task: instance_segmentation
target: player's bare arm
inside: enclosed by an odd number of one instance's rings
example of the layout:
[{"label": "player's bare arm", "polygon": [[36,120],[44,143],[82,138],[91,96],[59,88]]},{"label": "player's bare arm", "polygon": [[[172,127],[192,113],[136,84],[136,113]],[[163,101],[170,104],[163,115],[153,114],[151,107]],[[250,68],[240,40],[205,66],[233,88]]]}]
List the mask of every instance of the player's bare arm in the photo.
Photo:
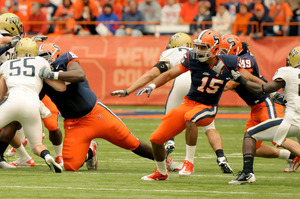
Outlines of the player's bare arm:
[{"label": "player's bare arm", "polygon": [[60,80],[56,80],[46,79],[44,81],[49,85],[55,89],[55,90],[59,92],[63,92],[66,91],[67,88],[65,82]]},{"label": "player's bare arm", "polygon": [[178,65],[173,68],[162,74],[153,80],[153,84],[155,84],[156,88],[157,88],[164,85],[164,84],[180,75],[181,73],[182,75],[182,72],[179,67],[179,65]]},{"label": "player's bare arm", "polygon": [[66,81],[69,82],[73,83],[82,82],[86,79],[86,76],[84,71],[78,62],[75,61],[70,63],[66,72],[59,72],[58,80]]},{"label": "player's bare arm", "polygon": [[261,84],[265,84],[266,82],[256,76],[255,76],[251,73],[245,69],[242,69],[239,71],[242,76],[247,80],[249,80],[253,82],[255,82]]}]

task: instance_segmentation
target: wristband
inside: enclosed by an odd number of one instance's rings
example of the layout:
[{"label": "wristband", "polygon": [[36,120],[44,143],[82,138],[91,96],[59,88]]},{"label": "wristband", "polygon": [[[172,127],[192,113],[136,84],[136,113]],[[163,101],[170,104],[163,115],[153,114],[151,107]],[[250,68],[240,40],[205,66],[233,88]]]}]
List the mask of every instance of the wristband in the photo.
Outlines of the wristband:
[{"label": "wristband", "polygon": [[245,85],[246,84],[248,80],[247,80],[241,76],[240,75],[237,79],[237,80],[240,84]]},{"label": "wristband", "polygon": [[54,76],[53,78],[54,80],[58,80],[59,74],[59,72],[53,72]]},{"label": "wristband", "polygon": [[150,87],[153,91],[156,87],[156,85],[154,83],[152,83],[147,87]]}]

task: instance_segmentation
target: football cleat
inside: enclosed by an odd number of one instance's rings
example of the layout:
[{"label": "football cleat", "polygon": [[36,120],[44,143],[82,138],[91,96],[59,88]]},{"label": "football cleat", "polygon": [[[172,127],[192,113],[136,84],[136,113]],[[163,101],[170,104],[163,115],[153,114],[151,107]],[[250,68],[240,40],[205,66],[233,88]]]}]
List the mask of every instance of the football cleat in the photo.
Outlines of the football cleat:
[{"label": "football cleat", "polygon": [[183,165],[183,163],[181,162],[176,162],[171,158],[169,157],[166,162],[167,168],[169,171],[180,171],[182,169]]},{"label": "football cleat", "polygon": [[293,159],[289,159],[287,160],[288,164],[288,167],[284,169],[284,172],[290,173],[291,172],[296,172],[296,171],[298,168],[300,164],[300,158],[296,157]]},{"label": "football cleat", "polygon": [[62,156],[59,156],[55,157],[55,162],[59,164],[61,166],[63,166],[63,160]]},{"label": "football cleat", "polygon": [[55,161],[52,156],[51,157],[48,153],[45,157],[45,161],[48,166],[49,166],[50,170],[54,173],[62,173],[63,170],[61,166],[57,163]]},{"label": "football cleat", "polygon": [[183,164],[182,168],[179,172],[179,175],[182,176],[187,176],[192,175],[190,174],[194,172],[194,167],[193,163],[192,163],[187,160],[185,160]]},{"label": "football cleat", "polygon": [[93,153],[93,157],[90,159],[86,161],[87,169],[90,170],[96,170],[97,168],[98,160],[96,154],[97,149],[98,145],[98,143],[97,142],[92,140],[89,147],[92,151]]},{"label": "football cleat", "polygon": [[2,158],[0,158],[0,168],[7,169],[12,169],[17,167],[14,166],[9,164]]},{"label": "football cleat", "polygon": [[256,181],[256,179],[254,174],[252,173],[247,173],[241,172],[236,179],[229,181],[228,184],[236,184],[240,185],[245,183],[249,183],[249,184],[257,182]]},{"label": "football cleat", "polygon": [[[11,146],[7,151],[5,155],[7,156],[5,157],[10,157],[15,155],[16,154],[16,150]],[[22,143],[24,147],[28,144],[28,140],[26,136],[25,139],[26,140]]]},{"label": "football cleat", "polygon": [[32,158],[27,161],[25,160],[20,159],[22,158],[18,158],[18,159],[14,161],[9,163],[11,165],[16,167],[23,166],[28,166],[32,167],[35,166],[35,163],[33,159]]},{"label": "football cleat", "polygon": [[217,158],[217,162],[220,168],[223,173],[233,173],[233,171],[230,166],[228,162],[227,163],[227,159],[224,155],[223,157],[219,157]]},{"label": "football cleat", "polygon": [[157,168],[155,171],[155,172],[149,175],[145,176],[142,177],[141,180],[148,181],[158,181],[167,180],[169,176],[168,177],[168,173],[165,175],[161,174],[158,170]]},{"label": "football cleat", "polygon": [[168,157],[175,149],[175,142],[172,140],[168,140],[165,144],[166,157]]}]

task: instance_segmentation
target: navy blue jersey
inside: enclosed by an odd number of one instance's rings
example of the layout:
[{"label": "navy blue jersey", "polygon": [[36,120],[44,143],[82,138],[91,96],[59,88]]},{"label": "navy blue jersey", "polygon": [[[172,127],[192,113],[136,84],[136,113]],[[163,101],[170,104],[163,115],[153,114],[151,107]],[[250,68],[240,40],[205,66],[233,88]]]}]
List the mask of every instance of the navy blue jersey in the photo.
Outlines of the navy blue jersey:
[{"label": "navy blue jersey", "polygon": [[[65,92],[58,92],[45,83],[42,92],[48,95],[51,99],[54,102],[64,118],[68,119],[79,118],[84,116],[88,114],[92,110],[96,103],[97,99],[96,95],[94,93],[90,88],[87,79],[83,82],[75,83],[69,83]],[[54,62],[52,64],[54,71],[67,71],[68,64],[74,61],[78,61],[78,57],[73,53],[69,51],[69,52],[64,53]]]},{"label": "navy blue jersey", "polygon": [[[256,60],[253,55],[249,52],[238,57],[238,56],[231,55],[227,56],[218,56],[228,68],[232,68],[231,64],[237,67],[237,69],[242,68],[243,68],[250,72],[255,76],[260,78],[265,81],[265,79],[264,78],[260,76],[258,66]],[[260,95],[254,94],[247,90],[243,85],[240,85],[235,88],[235,90],[240,97],[249,105],[254,105],[263,101],[269,96],[267,95]]]},{"label": "navy blue jersey", "polygon": [[200,103],[208,105],[218,105],[221,95],[224,89],[225,85],[230,79],[228,71],[223,74],[219,74],[212,70],[210,66],[206,63],[200,62],[192,58],[191,52],[187,52],[187,54],[185,54],[181,64],[185,68],[181,68],[182,71],[191,70],[191,81],[192,79],[191,87],[188,94],[187,93],[187,98]]}]

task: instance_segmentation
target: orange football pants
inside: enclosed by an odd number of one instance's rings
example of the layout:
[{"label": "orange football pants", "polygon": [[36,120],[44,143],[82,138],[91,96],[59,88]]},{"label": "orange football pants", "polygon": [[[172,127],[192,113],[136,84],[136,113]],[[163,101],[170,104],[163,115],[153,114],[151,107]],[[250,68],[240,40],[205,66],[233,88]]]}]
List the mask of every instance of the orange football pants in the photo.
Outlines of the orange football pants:
[{"label": "orange football pants", "polygon": [[[246,126],[246,130],[249,128],[254,126],[272,117],[271,112],[276,113],[276,117],[282,118],[284,115],[284,111],[283,113],[284,107],[278,104],[274,103],[274,106],[270,106],[265,101],[260,103],[259,103],[256,105],[251,106],[251,108],[250,119],[247,121]],[[257,141],[256,144],[256,149],[257,149],[261,146],[263,141]]]},{"label": "orange football pants", "polygon": [[98,102],[89,114],[83,117],[76,119],[66,119],[64,122],[65,136],[63,144],[63,149],[62,153],[64,162],[64,166],[65,170],[70,171],[76,171],[82,166],[85,161],[89,148],[90,143],[92,139],[98,138],[102,138],[124,149],[133,150],[137,149],[140,144],[139,140],[132,134],[126,126],[119,118],[100,102]]},{"label": "orange football pants", "polygon": [[162,119],[162,121],[156,130],[152,133],[150,137],[150,141],[157,144],[163,144],[169,139],[174,137],[183,131],[186,127],[185,122],[188,121],[192,121],[197,118],[196,122],[198,126],[206,126],[210,124],[214,119],[217,112],[217,106],[206,105],[196,102],[185,97],[185,99],[181,105],[173,109],[165,115]]},{"label": "orange football pants", "polygon": [[56,106],[46,94],[42,100],[42,101],[47,108],[49,109],[52,114],[52,115],[46,118],[42,118],[42,120],[46,128],[50,131],[56,131],[58,128],[58,114],[59,112]]}]

